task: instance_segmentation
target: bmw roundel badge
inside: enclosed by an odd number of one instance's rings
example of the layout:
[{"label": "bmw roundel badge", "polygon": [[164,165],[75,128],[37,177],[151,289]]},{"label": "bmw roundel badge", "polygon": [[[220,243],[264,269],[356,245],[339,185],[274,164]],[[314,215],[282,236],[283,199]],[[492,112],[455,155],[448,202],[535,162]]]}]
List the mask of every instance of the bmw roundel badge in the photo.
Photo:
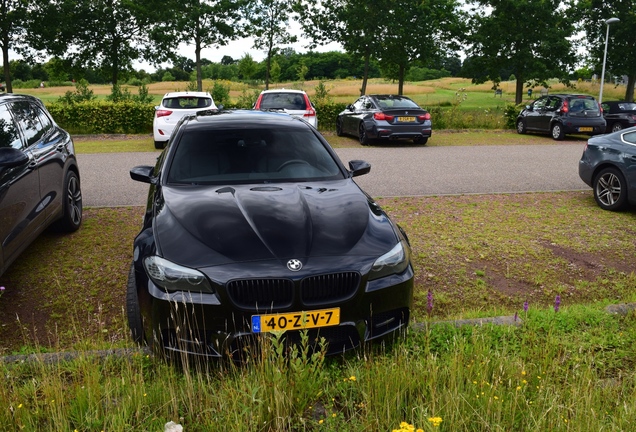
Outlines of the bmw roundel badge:
[{"label": "bmw roundel badge", "polygon": [[301,270],[302,266],[302,264],[300,260],[296,259],[292,259],[287,262],[287,266],[289,270],[293,271],[297,271]]}]

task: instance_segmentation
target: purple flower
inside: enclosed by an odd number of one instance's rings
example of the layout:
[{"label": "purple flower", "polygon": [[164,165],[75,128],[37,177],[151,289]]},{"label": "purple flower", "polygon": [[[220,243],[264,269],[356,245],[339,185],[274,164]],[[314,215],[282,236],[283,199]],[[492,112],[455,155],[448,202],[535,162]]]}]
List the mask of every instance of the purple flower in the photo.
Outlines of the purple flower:
[{"label": "purple flower", "polygon": [[518,314],[515,310],[514,321],[517,322],[518,320]]},{"label": "purple flower", "polygon": [[433,307],[433,294],[431,290],[429,288],[427,296],[427,305],[429,316],[432,311]]},{"label": "purple flower", "polygon": [[529,308],[529,304],[528,301],[525,301],[523,305],[523,311],[527,313]]},{"label": "purple flower", "polygon": [[557,295],[555,299],[554,308],[555,312],[558,312],[561,303],[561,299],[560,295]]}]

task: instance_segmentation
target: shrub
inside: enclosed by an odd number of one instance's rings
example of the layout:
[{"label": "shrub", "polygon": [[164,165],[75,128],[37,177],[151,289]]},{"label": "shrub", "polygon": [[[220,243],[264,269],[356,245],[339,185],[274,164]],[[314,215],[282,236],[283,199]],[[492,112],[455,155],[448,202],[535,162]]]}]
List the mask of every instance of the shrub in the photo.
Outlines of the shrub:
[{"label": "shrub", "polygon": [[214,101],[217,106],[222,105],[226,106],[230,101],[230,85],[224,85],[218,81],[215,81],[213,86],[210,92]]},{"label": "shrub", "polygon": [[505,127],[509,129],[516,129],[516,125],[517,117],[525,104],[513,105],[515,104],[508,104],[504,109],[504,114]]},{"label": "shrub", "polygon": [[59,103],[48,104],[47,108],[57,123],[69,132],[76,134],[123,133],[150,133],[152,129],[152,124],[154,113],[154,105],[141,103],[129,100],[120,102],[91,100],[73,104]]},{"label": "shrub", "polygon": [[64,96],[58,97],[58,102],[65,104],[81,103],[82,102],[94,100],[97,98],[92,90],[89,89],[89,85],[88,81],[84,79],[80,79],[75,85],[75,91],[67,91]]}]

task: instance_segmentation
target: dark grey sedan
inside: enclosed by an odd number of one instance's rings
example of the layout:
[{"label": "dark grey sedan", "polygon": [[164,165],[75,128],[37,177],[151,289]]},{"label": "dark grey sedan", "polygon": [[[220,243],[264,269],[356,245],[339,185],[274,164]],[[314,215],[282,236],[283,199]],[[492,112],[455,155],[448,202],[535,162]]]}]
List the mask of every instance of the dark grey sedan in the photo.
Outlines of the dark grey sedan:
[{"label": "dark grey sedan", "polygon": [[636,205],[636,126],[620,131],[595,137],[589,139],[579,163],[579,175],[584,182],[593,188],[595,200],[602,209],[609,210],[622,210],[629,204]]},{"label": "dark grey sedan", "polygon": [[349,105],[338,115],[336,123],[336,131],[339,136],[347,134],[357,136],[362,145],[370,144],[372,140],[388,140],[409,139],[418,144],[425,144],[432,133],[431,113],[420,107],[413,101],[407,97],[399,95],[363,95],[355,102]]}]

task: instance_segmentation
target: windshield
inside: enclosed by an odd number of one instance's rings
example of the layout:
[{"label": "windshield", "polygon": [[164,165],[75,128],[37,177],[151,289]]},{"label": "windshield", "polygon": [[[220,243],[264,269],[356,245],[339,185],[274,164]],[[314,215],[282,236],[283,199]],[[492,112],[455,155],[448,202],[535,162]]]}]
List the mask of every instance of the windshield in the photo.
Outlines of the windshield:
[{"label": "windshield", "polygon": [[420,107],[414,102],[411,99],[404,97],[392,95],[388,95],[384,96],[375,96],[374,98],[377,104],[382,108],[402,108],[419,109]]},{"label": "windshield", "polygon": [[229,128],[202,130],[186,130],[175,145],[174,155],[169,166],[168,183],[177,184],[225,184],[328,180],[344,178],[344,173],[320,140],[309,129],[294,127],[289,128],[277,126],[276,128]]}]

